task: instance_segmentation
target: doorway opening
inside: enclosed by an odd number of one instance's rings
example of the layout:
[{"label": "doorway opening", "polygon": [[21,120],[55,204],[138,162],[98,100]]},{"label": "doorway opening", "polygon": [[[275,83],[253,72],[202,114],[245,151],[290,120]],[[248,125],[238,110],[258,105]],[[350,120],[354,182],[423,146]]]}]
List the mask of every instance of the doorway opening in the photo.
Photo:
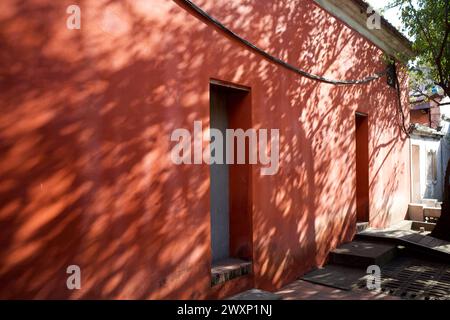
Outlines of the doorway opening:
[{"label": "doorway opening", "polygon": [[368,136],[368,118],[367,114],[357,113],[355,115],[355,127],[356,149],[356,194],[357,216],[357,222],[369,222],[369,152],[368,147],[369,143]]},{"label": "doorway opening", "polygon": [[[210,197],[211,231],[212,275],[212,286],[239,276],[250,273],[252,256],[251,181],[251,166],[249,162],[249,152],[245,152],[245,164],[238,164],[235,158],[231,165],[224,162],[210,164]],[[250,89],[213,80],[210,83],[210,128],[219,130],[224,138],[222,154],[225,160],[229,144],[226,138],[226,129],[241,129],[245,131],[251,127],[251,100]],[[234,143],[234,156],[237,156],[237,143]],[[211,157],[215,157],[216,150],[210,149]],[[246,150],[248,150],[249,142],[246,138]]]}]

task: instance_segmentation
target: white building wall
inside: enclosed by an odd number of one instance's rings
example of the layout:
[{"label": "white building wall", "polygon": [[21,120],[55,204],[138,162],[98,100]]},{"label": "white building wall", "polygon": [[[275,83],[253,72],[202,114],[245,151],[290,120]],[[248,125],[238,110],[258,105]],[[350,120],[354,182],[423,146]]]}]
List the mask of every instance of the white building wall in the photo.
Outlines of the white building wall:
[{"label": "white building wall", "polygon": [[[419,164],[411,161],[412,168],[411,169],[413,173],[415,169],[419,171],[420,182],[419,187],[419,192],[420,200],[415,197],[416,192],[412,191],[412,202],[420,202],[421,199],[437,199],[438,201],[442,201],[443,187],[443,179],[445,171],[446,160],[448,156],[442,146],[442,141],[435,138],[420,136],[412,136],[410,140],[411,146],[411,150],[413,150],[413,144],[419,147]],[[412,188],[414,190],[414,182],[412,176]],[[434,152],[434,162],[432,159],[432,155]],[[413,157],[411,154],[411,158],[413,161]],[[433,175],[433,167],[435,171]]]}]

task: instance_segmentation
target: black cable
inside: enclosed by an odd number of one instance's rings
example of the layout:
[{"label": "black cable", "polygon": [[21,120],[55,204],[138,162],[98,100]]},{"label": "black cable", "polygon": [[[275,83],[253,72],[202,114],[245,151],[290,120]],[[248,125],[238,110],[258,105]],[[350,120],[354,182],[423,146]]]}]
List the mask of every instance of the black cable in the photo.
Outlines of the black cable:
[{"label": "black cable", "polygon": [[229,29],[219,21],[207,13],[202,9],[189,0],[179,0],[183,2],[190,8],[207,20],[212,23],[221,30],[233,38],[244,44],[244,45],[261,55],[267,59],[288,69],[300,75],[316,81],[336,85],[354,85],[365,84],[378,79],[385,75],[387,73],[387,69],[372,76],[370,76],[360,80],[335,80],[329,79],[316,75],[309,73],[294,66],[278,58],[273,56],[240,36]]},{"label": "black cable", "polygon": [[410,125],[409,131],[406,127],[405,122],[405,116],[403,112],[401,98],[400,82],[399,81],[397,71],[395,74],[396,87],[398,102],[398,107],[400,115],[400,120],[401,122],[400,127],[401,129],[405,134],[407,138],[410,138],[410,133],[411,127]]}]

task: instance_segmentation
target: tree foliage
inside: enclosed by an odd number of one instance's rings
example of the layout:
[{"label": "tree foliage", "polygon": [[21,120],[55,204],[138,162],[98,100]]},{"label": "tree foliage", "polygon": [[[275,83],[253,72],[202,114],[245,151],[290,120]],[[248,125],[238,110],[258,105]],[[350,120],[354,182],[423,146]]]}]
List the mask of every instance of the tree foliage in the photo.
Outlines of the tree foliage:
[{"label": "tree foliage", "polygon": [[[386,9],[394,7],[400,7],[401,19],[403,23],[404,29],[413,40],[413,48],[417,54],[417,58],[411,65],[410,75],[412,80],[411,85],[412,89],[417,93],[430,98],[428,94],[430,87],[438,85],[444,91],[445,95],[450,96],[450,22],[449,18],[450,0],[392,0]],[[444,196],[441,216],[431,236],[450,241],[450,161],[449,159],[444,181]]]},{"label": "tree foliage", "polygon": [[430,85],[437,85],[443,89],[445,95],[450,96],[450,22],[449,18],[450,0],[391,0],[389,5],[384,10],[399,6],[404,29],[413,39],[413,48],[417,54],[417,58],[411,65],[411,75],[416,83],[425,82],[431,80]]}]

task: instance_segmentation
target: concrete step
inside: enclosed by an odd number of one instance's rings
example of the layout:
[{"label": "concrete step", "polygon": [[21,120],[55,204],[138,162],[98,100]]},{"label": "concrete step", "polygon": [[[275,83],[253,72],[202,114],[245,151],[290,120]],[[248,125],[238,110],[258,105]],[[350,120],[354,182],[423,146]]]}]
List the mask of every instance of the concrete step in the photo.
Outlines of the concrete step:
[{"label": "concrete step", "polygon": [[356,234],[355,241],[365,241],[374,242],[381,241],[385,244],[388,240],[390,244],[398,246],[399,245],[403,246],[418,253],[439,259],[440,261],[444,261],[450,263],[450,242],[449,242],[432,237],[428,235],[427,229],[432,229],[425,224],[418,225],[418,227],[424,226],[425,232],[420,232],[412,230],[406,230],[386,229],[382,230],[372,229],[368,229],[362,232]]},{"label": "concrete step", "polygon": [[423,204],[426,206],[431,207],[436,207],[438,203],[438,200],[436,199],[422,199],[421,202]]},{"label": "concrete step", "polygon": [[234,259],[230,258],[228,259],[222,260],[218,262],[213,263],[211,271],[211,286],[222,284],[238,277],[247,275],[251,273],[252,263],[248,261],[244,261],[239,259]]},{"label": "concrete step", "polygon": [[381,266],[385,264],[395,257],[397,253],[397,249],[395,245],[365,241],[354,241],[342,245],[329,253],[329,263],[332,264],[342,265],[357,268],[366,268],[370,265],[376,265]]},{"label": "concrete step", "polygon": [[345,266],[333,264],[329,264],[322,267],[313,270],[302,276],[300,279],[306,281],[313,283],[335,288],[342,290],[353,290],[358,288],[357,284],[367,276],[367,273],[365,269]]}]

